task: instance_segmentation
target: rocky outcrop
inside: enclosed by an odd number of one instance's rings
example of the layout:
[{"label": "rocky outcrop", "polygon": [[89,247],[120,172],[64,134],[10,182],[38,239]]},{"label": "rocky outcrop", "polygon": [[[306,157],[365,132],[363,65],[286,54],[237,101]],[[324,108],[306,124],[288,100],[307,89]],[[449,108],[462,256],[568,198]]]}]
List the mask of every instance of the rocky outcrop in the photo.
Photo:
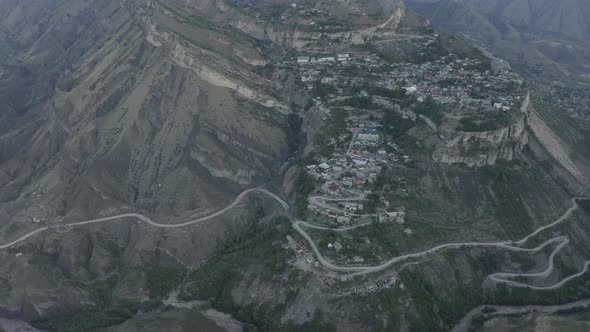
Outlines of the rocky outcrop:
[{"label": "rocky outcrop", "polygon": [[524,147],[528,144],[529,137],[526,128],[532,109],[530,101],[530,96],[527,95],[521,106],[520,113],[515,122],[509,126],[498,130],[478,132],[466,132],[454,131],[447,134],[448,136],[441,136],[442,142],[436,149],[432,156],[434,160],[442,163],[451,164],[463,163],[470,167],[476,167],[488,165],[493,165],[499,160],[512,160],[517,153],[521,152]]},{"label": "rocky outcrop", "polygon": [[[243,186],[257,185],[271,176],[274,169],[283,163],[288,153],[290,100],[284,97],[283,72],[268,69],[262,74],[260,68],[268,62],[257,46],[263,42],[239,32],[229,33],[216,15],[230,15],[216,9],[215,1],[206,2],[201,14],[212,13],[210,20],[190,21],[181,1],[128,0],[124,1],[80,2],[75,6],[66,6],[64,0],[54,5],[69,9],[62,13],[41,0],[26,6],[16,2],[0,2],[0,28],[15,40],[6,45],[0,40],[0,48],[14,54],[14,58],[26,64],[18,65],[0,61],[0,101],[15,107],[0,113],[0,202],[0,216],[12,204],[45,207],[46,216],[33,215],[38,218],[60,215],[82,218],[100,213],[103,208],[151,201],[143,205],[154,213],[190,210],[199,206],[212,207],[230,197]],[[45,194],[36,204],[27,204],[18,197],[34,190],[42,187]],[[28,19],[23,24],[9,18],[20,14]],[[11,212],[0,230],[15,222]],[[6,100],[7,95],[18,95],[18,99]],[[29,104],[26,112],[20,108]]]},{"label": "rocky outcrop", "polygon": [[308,50],[316,48],[325,48],[325,40],[331,40],[338,43],[341,47],[344,44],[357,45],[361,45],[365,43],[368,38],[377,38],[384,39],[396,37],[397,33],[396,30],[399,26],[406,12],[406,7],[403,1],[399,2],[391,1],[388,5],[391,14],[385,22],[377,25],[361,29],[335,33],[313,32],[307,32],[299,30],[295,31],[291,47],[299,50],[304,49]]},{"label": "rocky outcrop", "polygon": [[[203,30],[198,30],[190,24],[177,21],[182,19],[171,12],[155,6],[152,2],[148,2],[148,7],[155,11],[163,11],[167,14],[158,14],[145,10],[141,11],[136,8],[129,8],[142,14],[139,20],[143,26],[146,33],[146,40],[155,47],[163,49],[176,65],[189,69],[197,74],[201,79],[214,86],[232,89],[241,97],[274,109],[285,114],[289,112],[288,107],[263,91],[273,90],[274,84],[259,76],[253,74],[248,67],[241,67],[232,62],[228,54],[219,55],[214,47],[210,49],[203,47],[195,47],[194,43],[199,43],[189,37],[193,34],[203,33]],[[259,56],[248,56],[237,47],[228,49],[239,61],[252,66],[265,66],[268,62]],[[230,44],[232,41],[223,41]],[[221,39],[225,37],[217,36]]]}]

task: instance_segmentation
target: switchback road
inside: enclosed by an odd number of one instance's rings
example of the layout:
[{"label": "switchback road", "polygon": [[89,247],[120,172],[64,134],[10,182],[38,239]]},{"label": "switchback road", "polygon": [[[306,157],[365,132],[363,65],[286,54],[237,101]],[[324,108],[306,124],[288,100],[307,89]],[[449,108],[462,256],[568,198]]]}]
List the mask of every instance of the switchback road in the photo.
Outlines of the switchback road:
[{"label": "switchback road", "polygon": [[[292,226],[309,244],[321,264],[328,269],[339,272],[349,272],[348,276],[364,275],[385,270],[395,264],[410,259],[424,259],[448,249],[455,249],[469,247],[494,247],[517,252],[537,252],[554,243],[559,243],[550,256],[547,269],[538,273],[494,273],[488,277],[495,282],[508,284],[512,286],[536,289],[555,289],[561,287],[566,283],[584,274],[590,266],[590,260],[585,263],[582,271],[566,278],[554,285],[545,287],[530,285],[510,280],[510,278],[521,277],[546,277],[554,270],[554,257],[570,242],[567,237],[561,236],[548,240],[536,248],[527,248],[519,247],[533,237],[545,230],[553,227],[565,221],[579,208],[577,201],[585,198],[573,198],[571,207],[560,217],[550,224],[540,227],[519,241],[483,242],[467,242],[443,244],[424,251],[395,257],[382,264],[375,266],[339,266],[332,263],[323,256],[313,240],[301,226],[317,229],[341,232],[347,231],[366,226],[370,223],[340,228],[331,228],[314,225],[304,221],[293,221]],[[52,230],[61,227],[78,227],[86,225],[116,221],[137,220],[158,228],[176,228],[187,227],[219,216],[238,205],[245,196],[255,192],[265,194],[275,200],[288,212],[289,208],[288,203],[270,191],[260,188],[256,188],[243,191],[230,205],[210,215],[177,224],[164,224],[156,222],[144,215],[135,213],[130,213],[54,226],[45,226],[30,232],[13,241],[0,246],[0,250],[11,247],[47,230]],[[363,194],[355,197],[339,199],[315,196],[311,198],[315,203],[323,204],[328,201],[351,201],[364,199]]]}]

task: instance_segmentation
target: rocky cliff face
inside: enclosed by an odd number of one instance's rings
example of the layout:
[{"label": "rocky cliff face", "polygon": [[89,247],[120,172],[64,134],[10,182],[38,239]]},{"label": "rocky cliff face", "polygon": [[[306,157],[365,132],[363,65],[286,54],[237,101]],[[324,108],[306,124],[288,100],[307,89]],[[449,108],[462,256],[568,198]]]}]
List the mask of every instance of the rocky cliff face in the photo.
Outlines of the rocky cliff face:
[{"label": "rocky cliff face", "polygon": [[[293,149],[293,136],[299,133],[295,114],[303,105],[291,72],[269,64],[285,58],[287,49],[311,46],[326,38],[355,44],[374,33],[389,34],[406,13],[400,1],[373,3],[386,18],[372,19],[361,28],[332,34],[298,31],[294,25],[271,23],[249,16],[224,1],[144,0],[15,1],[0,0],[0,102],[7,107],[0,108],[0,241],[10,240],[38,227],[88,219],[131,211],[146,214],[161,222],[173,222],[207,214],[225,205],[246,187],[259,186],[275,176]],[[125,222],[86,230],[61,229],[50,236],[37,238],[12,252],[0,271],[7,284],[0,307],[19,312],[28,318],[50,314],[89,301],[87,286],[112,276],[120,278],[116,296],[137,296],[145,276],[120,272],[122,267],[141,270],[161,258],[174,264],[192,265],[210,254],[235,228],[238,213],[230,213],[205,227],[170,232]],[[351,13],[355,7],[367,5],[364,1],[337,4]]]},{"label": "rocky cliff face", "polygon": [[333,33],[315,32],[295,31],[292,41],[292,46],[296,49],[315,50],[325,50],[325,40],[331,40],[340,47],[346,44],[353,45],[359,45],[364,44],[367,39],[377,37],[385,39],[394,37],[398,33],[395,31],[402,21],[406,13],[406,6],[404,1],[391,1],[385,7],[387,13],[391,13],[387,19],[383,22],[369,27],[353,30]]},{"label": "rocky cliff face", "polygon": [[[212,14],[209,20],[190,21],[175,12],[177,1],[28,1],[0,0],[0,126],[0,241],[5,242],[38,227],[133,211],[149,215],[162,222],[172,222],[209,213],[232,200],[245,188],[260,185],[272,178],[291,152],[290,140],[297,130],[291,122],[290,113],[298,105],[289,98],[297,93],[289,73],[263,67],[267,62],[265,52],[274,52],[268,41],[225,32],[226,26],[217,24],[218,17],[205,10],[201,14]],[[23,303],[31,303],[32,315],[51,313],[55,307],[72,305],[89,297],[83,286],[70,284],[68,279],[89,282],[110,276],[121,266],[145,267],[153,262],[155,244],[162,251],[176,252],[175,257],[187,264],[193,264],[211,252],[236,226],[236,216],[228,214],[206,229],[170,233],[141,227],[129,232],[128,226],[83,230],[64,246],[43,237],[34,238],[19,260],[12,251],[0,270],[10,282],[0,298],[0,307],[21,310]]]},{"label": "rocky cliff face", "polygon": [[[2,63],[0,95],[10,107],[2,111],[2,126],[0,134],[0,197],[5,204],[24,199],[39,187],[43,193],[47,217],[58,214],[68,217],[83,217],[95,215],[105,206],[140,206],[154,212],[165,213],[219,205],[245,186],[258,185],[283,163],[288,153],[289,101],[283,93],[284,83],[289,84],[289,75],[278,72],[257,73],[267,63],[257,47],[266,42],[223,33],[213,20],[194,23],[174,13],[175,1],[158,3],[147,1],[81,1],[75,6],[61,6],[40,2],[26,7],[17,1],[2,1],[2,30],[10,32],[5,37],[15,60]],[[12,18],[24,13],[31,17],[30,26]],[[11,93],[15,84],[19,90],[18,96]],[[42,69],[49,65],[53,66],[49,72]]]},{"label": "rocky cliff face", "polygon": [[530,102],[530,96],[527,95],[521,106],[520,113],[517,121],[507,127],[498,130],[479,132],[463,132],[457,131],[446,133],[442,143],[438,146],[433,154],[433,160],[448,164],[463,163],[470,167],[489,165],[493,165],[499,160],[512,160],[517,153],[521,152],[528,142],[529,137],[526,128],[532,110],[532,106]]}]

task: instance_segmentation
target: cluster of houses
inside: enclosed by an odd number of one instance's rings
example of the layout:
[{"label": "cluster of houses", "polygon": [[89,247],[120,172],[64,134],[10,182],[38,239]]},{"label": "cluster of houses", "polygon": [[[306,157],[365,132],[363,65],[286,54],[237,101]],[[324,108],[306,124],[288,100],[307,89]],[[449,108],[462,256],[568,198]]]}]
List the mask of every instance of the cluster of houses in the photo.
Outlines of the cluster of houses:
[{"label": "cluster of houses", "polygon": [[308,64],[314,64],[333,63],[337,61],[340,62],[345,63],[351,60],[350,53],[341,53],[343,54],[331,55],[323,55],[319,56],[313,55],[298,56],[296,60],[298,65],[299,64],[303,65]]},{"label": "cluster of houses", "polygon": [[[438,60],[417,64],[402,62],[387,63],[375,54],[365,53],[353,54],[343,53],[327,55],[303,55],[296,58],[302,82],[307,84],[307,89],[312,91],[315,82],[332,85],[337,92],[330,93],[329,98],[335,98],[349,92],[356,86],[367,84],[366,77],[357,74],[352,75],[348,72],[347,67],[355,67],[362,72],[370,74],[371,80],[370,85],[392,89],[404,88],[408,93],[415,95],[418,101],[423,101],[429,96],[439,103],[454,105],[453,109],[460,113],[491,110],[511,111],[519,104],[519,97],[512,93],[515,88],[522,86],[523,80],[516,74],[510,71],[502,70],[495,73],[491,71],[481,72],[478,68],[481,64],[480,60],[466,58],[464,59],[452,54],[440,57]],[[337,64],[329,67],[315,65]],[[362,95],[362,91],[358,91],[358,95]]]},{"label": "cluster of houses", "polygon": [[384,212],[384,215],[380,215],[378,220],[382,222],[387,221],[394,221],[398,223],[403,224],[405,221],[405,208],[403,207],[393,208],[395,207],[387,207]]},{"label": "cluster of houses", "polygon": [[291,250],[295,253],[296,259],[317,267],[319,266],[319,262],[316,261],[313,252],[309,251],[303,242],[304,241],[295,241],[291,235],[286,235],[287,243],[286,248]]},{"label": "cluster of houses", "polygon": [[[303,54],[289,60],[298,73],[302,83],[313,92],[314,111],[325,121],[334,109],[347,112],[347,131],[344,135],[340,130],[329,141],[334,152],[329,156],[319,156],[305,166],[305,172],[314,179],[316,193],[309,199],[307,208],[311,215],[318,215],[320,220],[338,224],[356,224],[368,221],[406,223],[406,209],[387,200],[393,197],[390,184],[381,185],[383,168],[388,167],[390,171],[394,163],[411,161],[391,139],[385,135],[377,119],[383,115],[380,101],[393,102],[400,112],[407,110],[396,90],[403,89],[420,103],[430,98],[441,104],[448,105],[449,112],[459,115],[476,111],[510,111],[516,108],[520,102],[518,92],[523,84],[522,78],[507,70],[488,71],[480,60],[459,57],[453,54],[442,56],[435,60],[419,63],[410,63],[406,61],[386,61],[374,53]],[[298,258],[317,266],[312,252],[306,251],[303,242],[296,242],[291,238],[288,245],[296,253]],[[390,279],[366,284],[363,291],[370,292],[396,284],[397,276]],[[407,194],[407,180],[400,179],[396,182],[395,194]],[[341,251],[343,246],[337,242],[327,243],[328,250]],[[365,259],[356,255],[348,263],[362,263]],[[407,236],[412,236],[413,231],[406,227],[402,232]],[[435,40],[429,40],[423,46],[431,45]],[[371,191],[374,187],[382,188],[375,192]]]},{"label": "cluster of houses", "polygon": [[[364,75],[350,75],[346,70],[350,68],[355,67],[365,72],[380,72],[380,67],[384,64],[376,54],[362,53],[355,53],[353,57],[350,53],[343,53],[332,55],[312,55],[298,56],[295,61],[300,75],[301,82],[306,84],[307,90],[313,90],[315,82],[332,85],[338,90],[338,93],[333,93],[328,96],[333,98],[341,94],[344,89],[363,83],[365,79]],[[331,64],[331,67],[325,65]]]},{"label": "cluster of houses", "polygon": [[[420,103],[430,97],[439,103],[450,105],[449,110],[460,115],[465,112],[493,110],[509,111],[517,107],[519,96],[516,92],[523,82],[517,75],[505,70],[496,72],[482,70],[483,66],[479,60],[458,57],[452,54],[419,64],[404,62],[386,62],[374,54],[343,54],[303,55],[296,57],[296,64],[302,81],[311,90],[317,87],[325,91],[322,95],[333,100],[316,97],[314,101],[319,111],[325,111],[324,120],[334,107],[339,107],[348,111],[347,128],[349,133],[331,138],[329,144],[336,149],[330,157],[316,157],[304,170],[317,182],[316,191],[329,198],[329,202],[319,202],[311,198],[307,207],[310,212],[339,224],[346,224],[369,221],[405,223],[406,213],[404,207],[396,207],[384,198],[390,189],[384,186],[381,192],[373,194],[372,189],[384,167],[400,161],[409,162],[411,158],[400,151],[400,147],[386,137],[377,121],[379,115],[366,116],[354,115],[355,106],[339,103],[350,97],[369,97],[370,87],[389,89],[393,91],[402,88]],[[379,194],[376,213],[368,213],[367,202],[353,197],[374,197]],[[371,107],[372,103],[362,103],[361,109],[377,113]],[[341,246],[337,243],[330,243],[328,247],[339,251]],[[413,233],[408,227],[404,232],[408,237]],[[402,191],[407,189],[404,185],[396,189]]]},{"label": "cluster of houses", "polygon": [[[334,220],[341,225],[362,220],[369,219],[369,216],[363,216],[364,206],[362,201],[350,200],[349,197],[371,194],[371,185],[376,181],[384,166],[401,159],[410,160],[408,156],[400,154],[400,147],[394,143],[386,143],[382,133],[376,123],[372,121],[348,121],[348,130],[354,134],[346,152],[342,151],[333,154],[331,158],[316,157],[314,163],[306,165],[306,172],[318,183],[317,190],[327,197],[332,197],[331,204],[335,207],[331,209],[323,205],[319,206],[311,199],[307,209],[314,213],[318,213]],[[384,199],[379,200],[385,205],[378,215],[379,222],[394,221],[400,223],[404,223],[405,213],[404,208],[394,208],[389,206],[389,202]],[[383,147],[387,146],[390,152]]]},{"label": "cluster of houses", "polygon": [[323,162],[319,164],[311,164],[306,166],[307,172],[315,179],[323,182],[319,189],[323,193],[329,196],[347,198],[349,190],[363,191],[367,184],[373,183],[382,169],[382,165],[376,159],[371,157],[367,158],[359,156],[350,157],[339,155],[328,159],[322,158]]},{"label": "cluster of houses", "polygon": [[376,85],[389,88],[403,87],[407,93],[414,94],[420,102],[429,96],[441,104],[454,104],[459,111],[470,112],[475,109],[482,110],[497,110],[510,111],[517,103],[516,96],[509,92],[523,84],[523,80],[514,73],[509,71],[502,71],[496,74],[489,71],[481,72],[473,68],[479,64],[479,60],[467,59],[460,59],[452,55],[442,57],[438,60],[421,64],[393,63],[391,69]]},{"label": "cluster of houses", "polygon": [[400,279],[396,273],[391,276],[368,281],[360,287],[355,289],[355,291],[360,292],[366,292],[371,293],[379,290],[393,287]]},{"label": "cluster of houses", "polygon": [[352,159],[353,163],[363,166],[372,162],[377,163],[376,169],[380,170],[380,165],[386,164],[399,161],[400,159],[406,162],[411,161],[410,157],[401,153],[400,147],[395,143],[387,140],[380,131],[377,123],[370,121],[353,121],[349,129],[353,134],[352,141],[346,155]]},{"label": "cluster of houses", "polygon": [[590,95],[587,89],[575,89],[570,86],[555,82],[552,86],[536,85],[535,88],[543,93],[540,94],[548,96],[553,104],[555,102],[556,107],[564,111],[569,116],[575,119],[578,119],[586,121],[590,121]]}]

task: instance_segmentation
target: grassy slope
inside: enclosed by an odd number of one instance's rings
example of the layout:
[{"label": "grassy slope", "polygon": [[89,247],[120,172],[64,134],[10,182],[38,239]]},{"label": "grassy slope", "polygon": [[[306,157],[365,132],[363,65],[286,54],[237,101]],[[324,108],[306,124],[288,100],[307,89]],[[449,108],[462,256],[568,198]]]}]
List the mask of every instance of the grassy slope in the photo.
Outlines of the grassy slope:
[{"label": "grassy slope", "polygon": [[568,117],[565,113],[561,112],[559,106],[553,98],[545,95],[540,91],[535,89],[532,94],[533,102],[535,109],[550,128],[560,135],[558,136],[574,151],[571,155],[572,159],[587,172],[590,170],[590,122],[578,120]]}]

